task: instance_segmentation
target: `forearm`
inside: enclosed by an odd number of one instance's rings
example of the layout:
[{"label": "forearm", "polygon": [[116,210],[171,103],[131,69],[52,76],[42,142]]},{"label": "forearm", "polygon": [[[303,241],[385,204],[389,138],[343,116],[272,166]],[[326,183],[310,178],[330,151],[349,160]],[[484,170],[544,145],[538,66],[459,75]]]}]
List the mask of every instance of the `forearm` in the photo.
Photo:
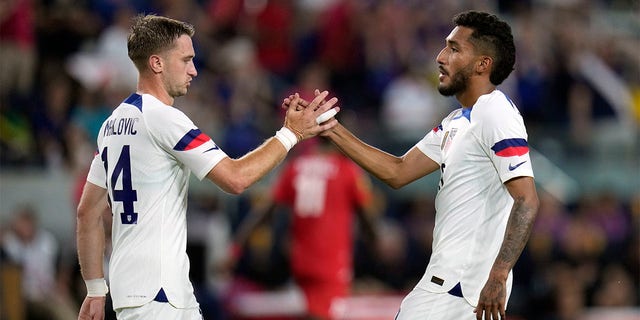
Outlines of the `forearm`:
[{"label": "forearm", "polygon": [[382,181],[394,187],[393,179],[397,176],[395,168],[402,163],[402,159],[398,157],[383,151],[365,143],[340,124],[337,124],[334,128],[329,131],[326,135],[342,152],[364,169]]},{"label": "forearm", "polygon": [[226,192],[233,194],[239,194],[243,192],[262,178],[284,160],[287,154],[287,150],[279,140],[274,137],[267,140],[257,148],[238,159],[224,159],[209,172],[208,178]]},{"label": "forearm", "polygon": [[509,272],[514,266],[528,241],[537,212],[537,201],[529,200],[523,196],[515,198],[509,219],[507,225],[503,242],[491,271],[492,275],[506,280]]},{"label": "forearm", "polygon": [[105,234],[103,221],[101,215],[92,215],[85,217],[79,215],[77,223],[77,248],[82,277],[86,280],[104,278],[103,266],[105,247]]},{"label": "forearm", "polygon": [[246,178],[249,186],[253,184],[262,178],[284,160],[288,152],[280,142],[275,138],[270,138],[258,148],[238,159],[238,173]]},{"label": "forearm", "polygon": [[84,187],[82,196],[77,211],[77,247],[82,276],[86,280],[96,279],[104,277],[103,266],[105,247],[105,232],[103,218],[103,213],[109,213],[110,209],[107,202],[106,190],[91,183],[87,182]]}]

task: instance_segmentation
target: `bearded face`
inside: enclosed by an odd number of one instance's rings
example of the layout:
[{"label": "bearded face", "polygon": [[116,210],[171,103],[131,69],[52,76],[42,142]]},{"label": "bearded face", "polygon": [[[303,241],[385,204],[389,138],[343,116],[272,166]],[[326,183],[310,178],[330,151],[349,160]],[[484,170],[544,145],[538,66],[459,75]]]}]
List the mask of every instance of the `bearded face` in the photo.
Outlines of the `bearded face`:
[{"label": "bearded face", "polygon": [[473,72],[474,64],[473,62],[456,72],[451,75],[448,71],[441,69],[442,73],[449,78],[447,82],[441,81],[438,86],[438,91],[444,96],[453,96],[461,92],[464,92],[467,88],[469,80]]}]

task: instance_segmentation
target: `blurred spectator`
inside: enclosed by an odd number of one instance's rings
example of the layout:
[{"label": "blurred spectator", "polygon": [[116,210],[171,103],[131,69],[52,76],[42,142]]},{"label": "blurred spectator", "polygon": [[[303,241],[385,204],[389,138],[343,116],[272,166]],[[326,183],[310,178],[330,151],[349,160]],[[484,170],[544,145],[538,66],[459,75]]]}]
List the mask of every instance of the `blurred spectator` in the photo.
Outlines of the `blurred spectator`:
[{"label": "blurred spectator", "polygon": [[32,1],[28,0],[9,0],[4,2],[0,8],[0,71],[0,106],[4,105],[11,94],[15,94],[19,97],[12,98],[24,98],[32,89],[36,62],[34,12]]},{"label": "blurred spectator", "polygon": [[31,0],[9,0],[0,5],[0,71],[0,123],[0,163],[16,165],[31,163],[31,155],[34,150],[32,129],[25,111],[29,96],[33,88],[37,57],[35,41],[34,9]]},{"label": "blurred spectator", "polygon": [[528,245],[527,250],[536,265],[542,266],[551,262],[558,255],[555,251],[559,246],[570,222],[570,214],[565,205],[561,202],[553,195],[544,191],[539,191],[540,206]]},{"label": "blurred spectator", "polygon": [[356,281],[355,288],[360,294],[393,293],[408,292],[407,290],[415,279],[409,275],[410,267],[409,251],[411,247],[401,224],[394,220],[390,219],[381,219],[377,226],[379,236],[374,251],[366,248],[372,245],[366,243],[359,246],[356,257],[359,258],[356,262]]},{"label": "blurred spectator", "polygon": [[25,112],[21,109],[24,105],[17,105],[17,108],[8,107],[4,109],[4,105],[0,105],[0,164],[14,166],[29,166],[34,164],[34,154],[35,150],[34,135],[30,120]]},{"label": "blurred spectator", "polygon": [[128,7],[122,6],[115,11],[113,23],[104,28],[96,39],[92,39],[85,44],[85,48],[71,55],[66,62],[68,73],[90,91],[109,89],[113,90],[122,89],[130,92],[136,89],[137,76],[136,70],[127,53],[127,39],[131,19],[136,13]]},{"label": "blurred spectator", "polygon": [[561,256],[565,259],[579,265],[585,262],[595,262],[600,255],[604,253],[608,240],[603,226],[596,220],[591,211],[597,200],[588,195],[584,195],[579,201],[572,213],[571,217],[567,226],[562,234],[559,245],[561,250]]},{"label": "blurred spectator", "polygon": [[[260,137],[275,130],[282,113],[272,105],[294,91],[310,96],[315,88],[328,89],[340,98],[341,121],[375,144],[392,146],[388,150],[406,151],[401,135],[411,135],[412,126],[425,128],[439,110],[430,109],[430,82],[436,73],[433,55],[449,28],[448,16],[464,8],[496,11],[510,20],[517,36],[517,67],[505,84],[529,125],[532,145],[582,183],[581,197],[564,204],[540,188],[541,209],[529,243],[515,271],[517,286],[510,300],[510,317],[526,320],[578,319],[594,306],[640,304],[640,193],[627,187],[637,185],[640,112],[640,40],[636,31],[639,9],[637,1],[486,1],[240,0],[143,0],[47,1],[9,0],[0,5],[0,129],[0,163],[2,171],[48,167],[84,181],[85,167],[92,149],[99,120],[134,90],[131,77],[118,70],[131,70],[123,36],[132,14],[155,12],[190,21],[199,30],[193,38],[197,53],[198,79],[180,104],[198,126],[215,135],[232,156],[262,142]],[[362,250],[362,240],[356,246],[357,293],[399,292],[430,251],[428,244],[432,205],[412,201],[412,190],[398,199],[379,194],[386,207],[379,257]],[[282,285],[290,275],[282,249],[289,245],[284,236],[288,221],[279,217],[270,225],[261,225],[251,238],[246,263],[236,273],[249,271],[255,281],[269,288]],[[255,198],[242,197],[223,205],[231,227],[258,204]],[[220,216],[196,202],[193,222],[204,228]],[[197,234],[193,235],[204,260],[219,249]],[[371,126],[386,126],[390,134],[371,134]],[[411,119],[397,118],[395,110],[410,110]],[[602,177],[614,182],[606,191],[599,186]],[[219,294],[224,303],[234,294]]]},{"label": "blurred spectator", "polygon": [[630,273],[621,265],[617,263],[612,263],[605,266],[602,271],[596,291],[594,292],[593,305],[597,307],[632,307],[637,306],[638,298],[638,290],[634,288],[637,283],[634,283],[634,280]]},{"label": "blurred spectator", "polygon": [[552,52],[551,39],[544,28],[540,27],[541,21],[549,18],[540,10],[522,10],[516,12],[513,28],[519,36],[515,39],[517,50],[517,60],[518,66],[514,71],[517,91],[513,93],[523,116],[533,128],[546,121],[555,120],[550,118],[549,112],[559,112],[555,110],[548,110],[544,100],[548,90],[552,90],[549,83],[555,63],[547,63]]},{"label": "blurred spectator", "polygon": [[[418,71],[416,67],[430,64],[436,57],[426,59],[426,53],[422,50],[425,40],[421,30],[425,25],[427,7],[424,3],[416,2],[378,1],[368,5],[360,21],[362,28],[359,32],[362,36],[363,54],[366,66],[366,80],[367,91],[371,93],[373,97],[369,98],[370,102],[375,106],[380,105],[381,93],[398,77]],[[430,105],[428,99],[425,103],[419,103]]]},{"label": "blurred spectator", "polygon": [[412,198],[408,199],[407,207],[402,209],[400,220],[408,238],[407,257],[407,266],[405,273],[403,286],[395,288],[401,291],[410,291],[423,275],[431,254],[433,239],[433,230],[435,222],[435,198],[432,193],[424,192],[426,193],[416,195]]},{"label": "blurred spectator", "polygon": [[245,1],[245,8],[248,17],[247,21],[247,25],[248,32],[256,46],[256,52],[259,63],[275,77],[274,81],[291,81],[294,69],[298,65],[295,60],[294,39],[294,31],[295,15],[293,5],[294,0],[272,0],[270,1]]},{"label": "blurred spectator", "polygon": [[548,272],[546,282],[553,284],[553,298],[552,303],[554,307],[552,311],[543,318],[546,320],[581,320],[585,313],[587,302],[586,297],[584,293],[586,289],[584,281],[574,268],[565,264],[559,263],[551,266]]},{"label": "blurred spectator", "polygon": [[220,84],[224,86],[226,110],[229,112],[224,134],[225,138],[223,145],[225,152],[231,157],[236,157],[244,154],[260,144],[265,133],[274,131],[276,122],[273,116],[273,96],[269,82],[268,74],[258,62],[254,43],[245,38],[238,38],[228,42],[221,50],[221,61],[225,67],[225,76]]},{"label": "blurred spectator", "polygon": [[611,192],[606,190],[601,190],[595,198],[589,213],[592,217],[594,223],[598,225],[603,229],[607,241],[605,251],[600,258],[606,261],[624,255],[631,234],[632,225],[630,219],[630,215],[623,204],[617,196]]},{"label": "blurred spectator", "polygon": [[388,142],[392,145],[394,154],[402,154],[406,151],[431,128],[437,125],[439,120],[451,111],[442,107],[444,105],[441,96],[428,81],[427,77],[414,67],[410,67],[395,78],[383,92],[383,102],[380,114],[380,121],[385,127],[390,137]]},{"label": "blurred spectator", "polygon": [[[640,285],[640,191],[638,191],[631,196],[629,204],[631,215],[631,222],[630,224],[632,232],[629,238],[629,244],[624,257],[620,259],[623,264],[630,273],[633,278],[633,283]],[[638,297],[638,304],[640,304],[640,297]],[[637,291],[640,289],[636,287]]]},{"label": "blurred spectator", "polygon": [[238,28],[237,24],[242,18],[244,7],[244,1],[230,0],[210,0],[206,2],[206,10],[212,25],[211,28],[212,36],[217,40],[223,42],[229,38],[237,36]]},{"label": "blurred spectator", "polygon": [[[283,96],[283,98],[293,94],[297,93],[304,99],[313,99],[315,89],[322,88],[330,89],[330,83],[329,70],[321,64],[317,63],[310,63],[301,67],[300,67],[296,81],[292,87],[287,89]],[[281,116],[285,114],[281,112]]]},{"label": "blurred spectator", "polygon": [[224,298],[232,278],[232,271],[227,264],[228,260],[228,250],[231,240],[230,223],[225,212],[221,209],[218,197],[201,195],[196,195],[191,200],[189,213],[187,217],[188,236],[187,243],[187,252],[190,258],[190,278],[193,283],[195,295],[199,302],[202,313],[204,319],[224,320],[228,317],[223,306]]},{"label": "blurred spectator", "polygon": [[71,109],[75,102],[75,83],[70,79],[68,75],[61,70],[57,70],[52,74],[41,80],[46,86],[34,103],[32,114],[33,127],[37,149],[37,154],[38,160],[47,167],[52,168],[68,168],[70,163],[70,157],[69,146],[65,138],[70,121],[71,115]]},{"label": "blurred spectator", "polygon": [[37,214],[31,206],[24,206],[16,209],[9,229],[3,235],[2,242],[2,248],[8,259],[20,266],[22,270],[21,280],[22,284],[22,291],[26,305],[26,320],[67,320],[76,319],[78,310],[69,291],[69,284],[64,282],[60,283],[59,278],[60,272],[59,267],[60,251],[59,244],[52,234],[39,226]]},{"label": "blurred spectator", "polygon": [[[64,137],[65,142],[68,146],[69,158],[69,169],[73,174],[81,176],[79,182],[78,188],[82,188],[84,185],[82,178],[86,178],[86,173],[91,163],[91,159],[90,155],[97,149],[97,138],[102,122],[110,115],[111,110],[106,104],[101,90],[91,90],[81,87],[79,90],[77,103],[71,107],[68,125]],[[82,189],[78,189],[78,193],[78,200]]]},{"label": "blurred spectator", "polygon": [[355,237],[353,227],[356,223],[352,217],[357,213],[367,241],[371,245],[375,244],[376,231],[373,220],[376,213],[371,184],[364,172],[346,158],[328,140],[322,140],[305,153],[298,156],[286,164],[276,181],[272,190],[273,198],[255,209],[247,218],[238,231],[235,244],[242,247],[256,228],[279,208],[285,207],[290,209],[291,214],[290,241],[290,263],[293,280],[302,291],[306,302],[306,314],[303,319],[333,319],[330,308],[334,302],[349,295],[353,274],[353,242]]},{"label": "blurred spectator", "polygon": [[364,85],[365,81],[365,66],[363,57],[361,20],[365,3],[357,0],[337,0],[328,6],[320,15],[316,26],[317,42],[316,49],[318,61],[328,68],[330,75],[330,85],[336,90],[336,95],[340,97],[342,105],[351,108],[360,108],[364,113],[370,105],[366,103],[368,95],[365,91]]}]

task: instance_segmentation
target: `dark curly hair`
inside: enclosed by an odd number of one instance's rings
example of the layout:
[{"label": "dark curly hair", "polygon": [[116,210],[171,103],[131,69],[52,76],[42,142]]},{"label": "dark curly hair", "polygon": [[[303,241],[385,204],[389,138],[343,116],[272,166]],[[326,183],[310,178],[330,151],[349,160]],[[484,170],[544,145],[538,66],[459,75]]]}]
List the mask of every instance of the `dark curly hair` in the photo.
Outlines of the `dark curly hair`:
[{"label": "dark curly hair", "polygon": [[458,26],[466,27],[474,30],[469,39],[480,53],[488,55],[493,58],[493,67],[490,76],[490,80],[492,84],[497,85],[501,84],[509,75],[514,69],[516,50],[510,26],[504,21],[500,19],[495,15],[489,13],[476,11],[468,11],[457,14],[452,21]]},{"label": "dark curly hair", "polygon": [[146,66],[147,59],[154,54],[158,54],[173,47],[176,39],[183,35],[193,36],[195,32],[194,25],[169,18],[151,14],[145,15],[141,14],[133,18],[131,30],[127,40],[128,56],[134,63],[139,70],[143,70]]}]

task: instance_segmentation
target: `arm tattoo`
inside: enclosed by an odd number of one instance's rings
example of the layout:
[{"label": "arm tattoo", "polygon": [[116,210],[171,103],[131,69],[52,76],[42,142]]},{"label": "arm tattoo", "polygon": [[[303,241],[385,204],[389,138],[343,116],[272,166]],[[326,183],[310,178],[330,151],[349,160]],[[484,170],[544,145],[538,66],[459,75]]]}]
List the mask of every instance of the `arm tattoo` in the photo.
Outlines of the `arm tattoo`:
[{"label": "arm tattoo", "polygon": [[522,252],[528,240],[536,214],[536,210],[526,204],[524,197],[519,197],[515,199],[507,225],[504,239],[496,261],[505,266],[508,266],[510,270],[515,264],[518,258]]}]

